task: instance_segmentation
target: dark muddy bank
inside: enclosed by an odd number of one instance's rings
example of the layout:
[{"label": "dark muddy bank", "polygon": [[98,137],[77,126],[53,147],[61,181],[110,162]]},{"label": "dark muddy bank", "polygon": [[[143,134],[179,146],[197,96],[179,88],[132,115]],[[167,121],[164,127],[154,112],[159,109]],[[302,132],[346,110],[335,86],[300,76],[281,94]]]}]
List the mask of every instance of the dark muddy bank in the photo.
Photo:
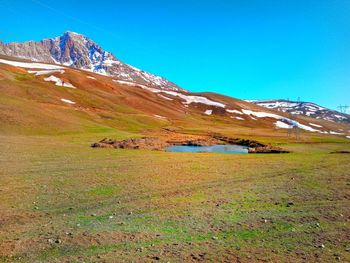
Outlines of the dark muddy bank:
[{"label": "dark muddy bank", "polygon": [[133,138],[122,140],[115,140],[106,138],[98,142],[91,145],[91,147],[96,148],[104,148],[127,149],[136,149],[159,150],[163,150],[171,146],[211,146],[219,144],[233,145],[237,145],[244,146],[248,148],[248,153],[287,153],[289,152],[282,149],[283,148],[263,144],[257,141],[237,138],[232,138],[215,134],[206,138],[186,140],[163,140],[159,138],[146,137],[138,138]]}]

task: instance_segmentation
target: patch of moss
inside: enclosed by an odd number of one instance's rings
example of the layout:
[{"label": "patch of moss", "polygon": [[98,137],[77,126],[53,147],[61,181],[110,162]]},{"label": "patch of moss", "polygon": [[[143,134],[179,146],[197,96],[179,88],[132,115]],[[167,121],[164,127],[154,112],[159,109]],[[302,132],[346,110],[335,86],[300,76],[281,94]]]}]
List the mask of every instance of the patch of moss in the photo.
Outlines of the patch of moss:
[{"label": "patch of moss", "polygon": [[15,78],[15,79],[19,81],[23,81],[28,80],[32,78],[33,77],[28,74],[16,73]]},{"label": "patch of moss", "polygon": [[108,197],[112,196],[118,191],[118,187],[114,186],[102,186],[94,188],[88,191],[89,195],[96,196],[101,196]]}]

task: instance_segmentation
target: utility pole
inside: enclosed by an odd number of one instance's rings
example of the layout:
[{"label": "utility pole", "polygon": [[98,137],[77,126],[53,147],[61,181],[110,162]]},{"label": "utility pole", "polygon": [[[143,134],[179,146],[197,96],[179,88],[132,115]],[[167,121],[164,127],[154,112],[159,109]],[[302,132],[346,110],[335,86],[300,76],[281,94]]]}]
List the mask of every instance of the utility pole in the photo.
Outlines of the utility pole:
[{"label": "utility pole", "polygon": [[287,131],[287,137],[291,137],[292,138],[294,134],[296,140],[298,141],[300,138],[300,131],[298,125],[296,120],[295,122],[295,116],[291,113],[289,113],[289,119],[293,122],[288,126],[290,126]]},{"label": "utility pole", "polygon": [[348,105],[340,105],[337,107],[341,113],[347,113],[349,108],[350,108],[350,106]]}]

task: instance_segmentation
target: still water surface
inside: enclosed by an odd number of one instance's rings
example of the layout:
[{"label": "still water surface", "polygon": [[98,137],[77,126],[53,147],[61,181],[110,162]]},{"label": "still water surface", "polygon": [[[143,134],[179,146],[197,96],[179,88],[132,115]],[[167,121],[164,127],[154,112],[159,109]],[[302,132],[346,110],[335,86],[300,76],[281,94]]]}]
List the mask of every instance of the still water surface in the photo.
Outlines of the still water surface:
[{"label": "still water surface", "polygon": [[237,154],[247,154],[248,152],[248,148],[244,146],[234,145],[214,145],[212,146],[171,146],[165,149],[166,150],[172,152],[213,152],[218,153]]}]

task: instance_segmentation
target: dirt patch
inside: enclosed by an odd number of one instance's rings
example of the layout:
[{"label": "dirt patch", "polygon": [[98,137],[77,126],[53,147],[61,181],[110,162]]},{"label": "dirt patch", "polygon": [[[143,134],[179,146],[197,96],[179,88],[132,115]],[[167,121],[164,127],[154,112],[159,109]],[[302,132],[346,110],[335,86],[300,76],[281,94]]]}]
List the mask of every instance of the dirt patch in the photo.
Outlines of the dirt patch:
[{"label": "dirt patch", "polygon": [[227,144],[231,144],[245,146],[251,148],[261,147],[268,146],[266,145],[254,140],[243,139],[239,138],[233,138],[216,134],[211,135],[216,139]]},{"label": "dirt patch", "polygon": [[269,145],[264,145],[266,146],[251,147],[248,149],[248,153],[290,153],[287,151],[282,149],[282,148]]},{"label": "dirt patch", "polygon": [[168,144],[172,146],[176,145],[185,146],[210,146],[218,144],[219,144],[223,143],[213,138],[207,138],[205,139],[189,139],[180,141],[176,140],[171,140],[167,141]]},{"label": "dirt patch", "polygon": [[176,145],[189,146],[210,146],[218,144],[239,145],[248,147],[248,153],[287,153],[289,152],[282,149],[283,148],[263,144],[257,141],[237,138],[232,138],[216,134],[213,135],[193,137],[191,138],[182,138],[177,136],[164,139],[160,138],[147,137],[139,138],[133,138],[122,140],[117,140],[104,138],[104,139],[98,142],[91,145],[92,148],[104,148],[127,149],[138,149],[159,150],[163,150],[168,147]]},{"label": "dirt patch", "polygon": [[157,150],[161,150],[165,148],[170,145],[168,143],[158,138],[142,137],[144,138],[133,138],[122,140],[118,140],[108,139],[106,138],[97,143],[93,143],[90,147],[97,148],[105,148],[126,149],[142,149]]}]

